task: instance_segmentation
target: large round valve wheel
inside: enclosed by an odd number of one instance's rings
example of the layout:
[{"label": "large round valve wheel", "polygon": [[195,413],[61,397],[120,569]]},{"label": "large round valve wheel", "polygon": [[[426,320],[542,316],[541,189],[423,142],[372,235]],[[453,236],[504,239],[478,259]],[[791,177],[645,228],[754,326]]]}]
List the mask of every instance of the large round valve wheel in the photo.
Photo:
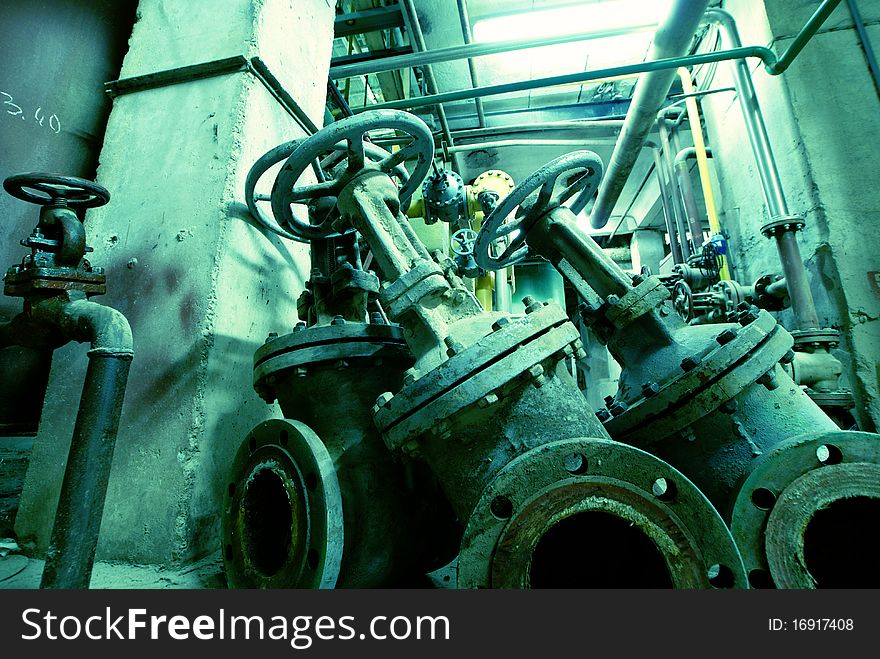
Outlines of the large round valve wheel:
[{"label": "large round valve wheel", "polygon": [[40,205],[61,205],[77,210],[98,207],[110,202],[110,194],[104,187],[86,179],[36,172],[30,172],[9,177],[4,180],[3,187],[11,195],[23,201]]},{"label": "large round valve wheel", "polygon": [[[525,243],[529,229],[550,210],[562,205],[576,193],[589,196],[595,193],[601,180],[604,167],[598,155],[589,151],[575,151],[555,159],[545,165],[521,182],[490,214],[484,221],[474,247],[474,258],[481,267],[487,270],[494,270],[506,267],[521,260],[527,255],[528,248]],[[509,239],[497,257],[493,254],[497,240]],[[507,221],[513,210],[517,210],[513,220]],[[562,188],[556,192],[557,184],[561,180]]]},{"label": "large round valve wheel", "polygon": [[[334,237],[340,235],[333,227],[333,213],[329,214],[321,224],[307,224],[294,217],[290,204],[305,204],[324,197],[336,197],[349,182],[364,171],[373,170],[392,175],[403,162],[415,158],[417,163],[410,177],[402,185],[398,194],[402,208],[406,205],[420,183],[428,173],[433,157],[433,138],[429,129],[422,121],[410,113],[394,110],[377,110],[350,117],[323,128],[294,149],[278,174],[271,195],[272,210],[277,221],[299,237],[307,240]],[[377,162],[369,162],[365,137],[373,130],[396,130],[412,137],[412,141]],[[331,180],[300,185],[299,180],[313,160],[324,158],[341,141],[345,141],[345,167],[338,166]]]},{"label": "large round valve wheel", "polygon": [[223,554],[226,576],[230,587],[259,588],[333,588],[339,575],[343,549],[343,514],[340,488],[333,461],[322,441],[309,427],[298,421],[274,419],[261,423],[250,432],[235,457],[224,498],[224,513],[222,521]]},{"label": "large round valve wheel", "polygon": [[[245,202],[252,216],[266,229],[282,237],[300,242],[310,242],[306,239],[286,229],[275,221],[259,207],[258,202],[271,202],[271,194],[257,192],[256,189],[259,181],[272,167],[288,159],[300,144],[306,140],[301,138],[284,143],[267,152],[253,164],[248,173],[245,184]],[[332,171],[344,157],[347,147],[346,142],[342,141],[333,146],[333,150],[320,164],[322,171]],[[364,144],[366,156],[373,162],[379,162],[390,156],[390,153],[378,146],[368,142]],[[404,166],[401,164],[392,170],[392,174],[399,179],[402,185],[410,177]]]}]

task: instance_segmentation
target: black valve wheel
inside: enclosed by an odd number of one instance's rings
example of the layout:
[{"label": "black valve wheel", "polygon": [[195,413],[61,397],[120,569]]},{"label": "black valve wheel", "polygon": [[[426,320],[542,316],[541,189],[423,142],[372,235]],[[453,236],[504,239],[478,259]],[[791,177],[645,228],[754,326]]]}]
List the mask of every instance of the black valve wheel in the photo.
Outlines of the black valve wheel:
[{"label": "black valve wheel", "polygon": [[42,206],[51,205],[65,206],[76,210],[98,207],[110,202],[110,193],[105,188],[91,181],[76,177],[64,176],[38,172],[30,172],[9,177],[4,180],[3,187],[10,195],[24,201]]},{"label": "black valve wheel", "polygon": [[[581,150],[566,154],[549,162],[524,180],[505,197],[484,221],[474,246],[474,258],[481,267],[487,270],[494,270],[506,267],[523,259],[529,253],[525,242],[529,231],[539,219],[552,209],[562,205],[576,193],[581,192],[580,197],[593,195],[598,188],[604,169],[603,163],[596,153]],[[498,256],[492,255],[496,241],[510,237]],[[516,209],[514,219],[507,220]],[[557,191],[557,185],[562,182],[561,190]]]},{"label": "black valve wheel", "polygon": [[[290,204],[305,204],[326,197],[336,197],[354,177],[366,170],[380,171],[392,176],[399,171],[399,165],[410,159],[418,159],[412,174],[401,185],[398,196],[402,207],[406,206],[418,186],[427,174],[433,158],[433,138],[429,128],[419,119],[410,113],[394,110],[378,110],[360,114],[334,123],[317,132],[293,150],[276,178],[271,197],[273,214],[280,225],[287,227],[297,237],[308,240],[334,237],[340,235],[333,227],[333,213],[329,214],[321,224],[307,224],[294,217]],[[340,162],[330,180],[298,186],[299,179],[313,160],[325,158],[341,141],[345,143],[345,166]],[[376,130],[396,130],[414,138],[395,152],[383,157],[376,162],[368,162],[371,152],[366,139],[368,132]]]},{"label": "black valve wheel", "polygon": [[474,246],[474,242],[477,236],[477,232],[469,228],[462,228],[453,233],[450,239],[450,245],[451,249],[456,255],[463,256],[469,256],[473,254]]}]

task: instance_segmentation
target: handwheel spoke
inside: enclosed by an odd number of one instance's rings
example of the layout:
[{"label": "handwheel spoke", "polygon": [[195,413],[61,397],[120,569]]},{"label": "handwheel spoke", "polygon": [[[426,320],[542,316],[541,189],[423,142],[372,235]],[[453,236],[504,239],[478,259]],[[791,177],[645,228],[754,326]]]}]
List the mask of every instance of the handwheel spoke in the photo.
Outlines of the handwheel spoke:
[{"label": "handwheel spoke", "polygon": [[347,149],[348,163],[347,167],[351,171],[358,171],[364,168],[365,162],[365,158],[364,135],[360,135],[355,138],[347,138],[348,147]]},{"label": "handwheel spoke", "polygon": [[333,180],[299,187],[294,187],[287,195],[291,202],[309,199],[318,199],[324,197],[337,195],[338,181]]},{"label": "handwheel spoke", "polygon": [[496,231],[495,234],[496,238],[502,238],[515,232],[520,228],[520,222],[514,222],[501,225]]},{"label": "handwheel spoke", "polygon": [[260,193],[255,193],[253,196],[254,200],[259,201],[269,201],[271,200],[271,196],[270,194]]},{"label": "handwheel spoke", "polygon": [[382,171],[388,173],[397,166],[407,160],[417,155],[420,152],[419,145],[414,141],[399,149],[390,156],[382,160],[377,164]]},{"label": "handwheel spoke", "polygon": [[525,240],[525,236],[522,234],[513,239],[496,259],[500,261],[503,261],[509,258],[521,248]]}]

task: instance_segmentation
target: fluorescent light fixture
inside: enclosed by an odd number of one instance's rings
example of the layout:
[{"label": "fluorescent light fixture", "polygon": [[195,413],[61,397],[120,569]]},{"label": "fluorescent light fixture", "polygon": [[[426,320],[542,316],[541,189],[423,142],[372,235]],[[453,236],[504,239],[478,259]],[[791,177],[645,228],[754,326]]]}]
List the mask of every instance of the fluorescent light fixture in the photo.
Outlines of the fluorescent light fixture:
[{"label": "fluorescent light fixture", "polygon": [[573,34],[577,32],[622,29],[648,23],[658,24],[670,9],[671,0],[600,0],[546,9],[496,16],[479,20],[473,26],[474,42],[488,42],[517,39],[533,39]]}]

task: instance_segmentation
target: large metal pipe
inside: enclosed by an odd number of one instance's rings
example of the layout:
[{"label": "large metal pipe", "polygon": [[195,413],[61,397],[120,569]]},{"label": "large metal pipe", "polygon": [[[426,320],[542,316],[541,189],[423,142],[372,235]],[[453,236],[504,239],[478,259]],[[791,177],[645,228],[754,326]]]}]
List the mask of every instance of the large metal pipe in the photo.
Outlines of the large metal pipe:
[{"label": "large metal pipe", "polygon": [[682,255],[685,261],[692,253],[691,246],[687,240],[685,223],[687,215],[682,203],[677,183],[674,175],[673,162],[674,153],[671,145],[670,132],[666,115],[665,109],[657,113],[657,124],[662,160],[655,159],[655,167],[659,161],[665,175],[668,179],[669,199],[670,210],[673,216],[674,225],[679,235],[679,239]]},{"label": "large metal pipe", "polygon": [[[459,17],[461,25],[462,35],[465,45],[470,45],[472,41],[472,34],[467,4],[467,0],[457,0]],[[486,126],[486,120],[482,100],[478,97],[475,101],[478,123],[481,128]],[[479,87],[479,80],[474,63],[473,58],[468,58],[467,60],[472,87]]]},{"label": "large metal pipe", "polygon": [[[423,33],[419,19],[414,5],[413,0],[403,0],[404,7],[409,19],[413,34],[412,36],[419,51],[424,52],[428,50],[425,42]],[[437,113],[444,139],[449,146],[454,144],[444,107],[441,102],[436,102]],[[437,95],[439,91],[431,66],[426,64],[423,69],[429,93]]]},{"label": "large metal pipe", "polygon": [[[733,62],[734,81],[749,140],[754,156],[769,217],[771,222],[790,216],[778,169],[748,66],[744,58]],[[818,316],[794,232],[782,231],[775,234],[776,245],[789,290],[792,307],[798,329],[819,328]],[[726,43],[734,49],[742,45],[734,17],[727,11],[713,8],[706,12],[707,19],[718,26]],[[838,2],[826,2],[821,9]],[[826,9],[824,16],[831,12]],[[819,14],[818,10],[811,21]]]},{"label": "large metal pipe", "polygon": [[[590,216],[591,225],[595,228],[602,228],[607,222],[641,150],[643,144],[654,123],[658,110],[666,98],[675,76],[675,71],[661,70],[644,74],[640,77],[618,142],[608,164],[596,201]],[[708,0],[676,0],[666,18],[657,29],[649,60],[660,60],[684,55],[691,43],[702,16],[708,4]],[[570,209],[575,213],[580,213],[590,199],[577,199]]]},{"label": "large metal pipe", "polygon": [[618,36],[651,30],[656,26],[656,22],[644,22],[629,27],[588,31],[580,33],[532,39],[520,39],[483,43],[474,43],[397,56],[380,58],[352,64],[330,67],[329,74],[330,79],[339,79],[367,75],[387,71],[423,66],[430,64],[464,59],[561,44]]},{"label": "large metal pipe", "polygon": [[77,414],[41,584],[41,588],[88,589],[92,571],[121,411],[133,349],[132,335],[129,323],[122,313],[112,308],[78,297],[76,293],[68,293],[33,303],[9,323],[0,325],[0,345],[22,345],[53,349],[72,341],[90,343],[89,363]]}]

